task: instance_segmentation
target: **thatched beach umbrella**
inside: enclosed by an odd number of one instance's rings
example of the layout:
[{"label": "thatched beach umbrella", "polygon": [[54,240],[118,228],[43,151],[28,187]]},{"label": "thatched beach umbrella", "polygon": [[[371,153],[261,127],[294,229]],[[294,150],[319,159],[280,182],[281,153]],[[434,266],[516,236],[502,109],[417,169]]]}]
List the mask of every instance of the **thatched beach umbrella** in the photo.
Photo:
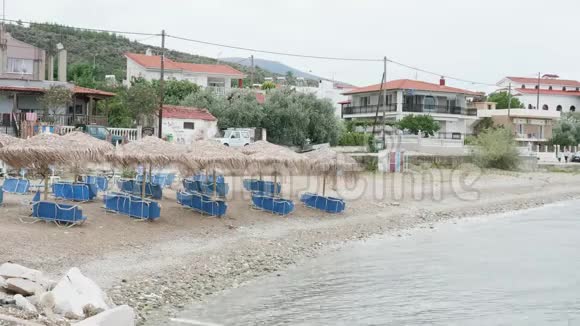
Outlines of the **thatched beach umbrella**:
[{"label": "thatched beach umbrella", "polygon": [[187,152],[182,156],[183,160],[183,165],[191,171],[202,169],[209,170],[213,170],[213,181],[214,195],[216,192],[217,187],[216,176],[216,169],[220,168],[223,169],[234,170],[243,169],[249,160],[248,156],[243,154],[236,150],[226,146],[218,142],[206,140],[200,140],[192,143],[188,148]]},{"label": "thatched beach umbrella", "polygon": [[79,151],[83,153],[82,156],[85,161],[96,162],[105,162],[107,159],[107,155],[111,154],[114,150],[114,146],[109,142],[93,137],[85,133],[78,131],[68,133],[61,137],[76,144],[75,151]]},{"label": "thatched beach umbrella", "polygon": [[45,179],[45,187],[44,198],[47,199],[48,189],[49,165],[69,165],[79,161],[85,161],[92,149],[81,146],[59,135],[43,133],[25,140],[13,143],[0,149],[0,159],[14,167],[26,167],[38,169]]},{"label": "thatched beach umbrella", "polygon": [[[187,151],[185,146],[168,142],[153,136],[147,136],[139,140],[128,143],[119,147],[111,154],[108,157],[110,161],[124,165],[140,164],[145,166],[149,165],[149,174],[151,174],[152,166],[165,166],[178,163],[179,165],[183,160],[182,156]],[[144,170],[144,175],[142,189],[142,195],[144,198],[146,179]]]},{"label": "thatched beach umbrella", "polygon": [[302,154],[311,159],[311,168],[313,172],[323,175],[323,196],[325,195],[326,183],[326,176],[337,176],[338,174],[349,175],[359,172],[361,169],[360,165],[350,156],[343,153],[337,152],[329,148],[323,148]]},{"label": "thatched beach umbrella", "polygon": [[23,141],[23,139],[18,138],[5,134],[1,134],[0,132],[0,148],[7,146],[11,144],[16,143]]},{"label": "thatched beach umbrella", "polygon": [[309,171],[311,162],[309,159],[297,153],[286,147],[270,143],[266,141],[258,141],[242,148],[241,151],[249,156],[252,162],[257,169],[261,178],[264,171],[272,170],[272,168],[275,168],[274,175],[274,183],[276,188],[277,182],[277,175],[283,170],[297,172],[304,172]]}]

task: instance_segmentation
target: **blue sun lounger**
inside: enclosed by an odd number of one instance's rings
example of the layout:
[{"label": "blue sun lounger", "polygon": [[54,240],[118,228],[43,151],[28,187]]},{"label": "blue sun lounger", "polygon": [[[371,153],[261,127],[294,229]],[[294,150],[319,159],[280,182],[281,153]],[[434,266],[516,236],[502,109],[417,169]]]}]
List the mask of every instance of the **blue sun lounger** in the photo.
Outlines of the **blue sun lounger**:
[{"label": "blue sun lounger", "polygon": [[339,213],[343,212],[346,206],[344,200],[338,198],[321,196],[313,193],[305,193],[301,195],[300,201],[307,207],[321,210],[330,213]]},{"label": "blue sun lounger", "polygon": [[[194,175],[192,179],[196,181],[208,182],[209,183],[213,182],[213,175],[197,174],[195,175]],[[216,175],[216,179],[218,183],[225,183],[225,180],[223,175]]]},{"label": "blue sun lounger", "polygon": [[[185,190],[190,193],[197,192],[201,193],[205,195],[212,196],[214,195],[214,183],[204,181],[188,179],[183,179],[183,185]],[[216,194],[219,197],[224,197],[228,195],[229,189],[229,185],[226,183],[220,182],[218,177],[218,182],[215,186]]]},{"label": "blue sun lounger", "polygon": [[105,210],[112,211],[121,214],[140,219],[154,220],[159,218],[161,206],[157,202],[124,193],[110,193],[103,196]]},{"label": "blue sun lounger", "polygon": [[243,179],[243,185],[246,190],[253,192],[259,192],[279,195],[281,191],[281,183],[275,183],[271,181],[266,181],[255,179]]},{"label": "blue sun lounger", "polygon": [[286,215],[294,211],[294,203],[290,200],[285,199],[273,196],[271,194],[262,192],[252,192],[252,201],[254,208],[280,215]]},{"label": "blue sun lounger", "polygon": [[97,195],[98,188],[96,184],[63,182],[59,182],[52,185],[52,191],[55,198],[68,200],[75,201],[89,201],[94,199]]},{"label": "blue sun lounger", "polygon": [[3,203],[3,196],[4,190],[3,192],[3,187],[0,187],[0,207]]},{"label": "blue sun lounger", "polygon": [[[125,179],[126,180],[118,180],[118,188],[123,192],[137,196],[141,196],[142,190],[142,182],[133,180],[129,180]],[[162,191],[162,186],[148,182],[147,182],[145,186],[145,196],[150,197],[154,199],[161,199],[163,194]]]},{"label": "blue sun lounger", "polygon": [[71,205],[45,201],[40,201],[40,192],[37,192],[32,201],[32,217],[38,220],[49,222],[54,222],[58,224],[67,224],[71,226],[81,224],[87,219],[82,210],[78,205]]},{"label": "blue sun lounger", "polygon": [[3,190],[7,193],[25,195],[23,194],[28,194],[30,186],[30,182],[28,179],[18,178],[6,178],[2,186]]},{"label": "blue sun lounger", "polygon": [[104,176],[98,176],[88,175],[83,177],[83,181],[86,183],[91,184],[96,184],[97,186],[98,191],[103,191],[103,192],[108,190],[108,179]]},{"label": "blue sun lounger", "polygon": [[220,200],[215,200],[203,194],[194,192],[193,193],[187,192],[177,192],[177,202],[181,205],[186,207],[191,208],[203,214],[220,217],[225,215],[227,209],[227,205],[224,201]]}]

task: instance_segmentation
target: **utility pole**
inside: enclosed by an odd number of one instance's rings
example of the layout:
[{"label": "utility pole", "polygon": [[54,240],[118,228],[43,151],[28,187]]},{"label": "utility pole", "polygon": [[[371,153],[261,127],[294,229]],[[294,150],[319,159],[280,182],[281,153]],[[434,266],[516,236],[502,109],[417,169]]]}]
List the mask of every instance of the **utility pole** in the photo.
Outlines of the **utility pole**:
[{"label": "utility pole", "polygon": [[382,76],[380,88],[379,93],[379,97],[375,114],[374,122],[373,124],[371,138],[374,143],[375,140],[375,130],[378,118],[379,111],[381,104],[381,98],[383,95],[383,89],[385,85],[386,81],[386,65],[387,59],[385,55],[384,60],[383,74]]},{"label": "utility pole", "polygon": [[254,82],[254,57],[252,54],[250,58],[251,64],[251,75],[250,84],[250,88],[253,88]]},{"label": "utility pole", "polygon": [[536,108],[537,110],[541,109],[539,107],[540,100],[539,102],[540,94],[540,74],[542,73],[538,72],[538,77],[537,94],[537,104]]},{"label": "utility pole", "polygon": [[161,48],[162,48],[161,52],[160,63],[160,77],[159,90],[160,94],[159,95],[160,99],[158,117],[158,137],[162,139],[162,125],[163,115],[164,93],[164,72],[165,68],[164,66],[165,44],[165,30],[162,30],[161,35]]},{"label": "utility pole", "polygon": [[511,102],[511,83],[510,81],[508,88],[508,117],[510,116]]},{"label": "utility pole", "polygon": [[[384,99],[383,102],[385,109],[383,110],[382,125],[382,134],[383,148],[384,150],[386,146],[385,137],[385,116],[387,108],[387,105],[389,105],[389,103],[387,103],[387,93],[386,86],[382,94]],[[384,60],[384,75],[385,83],[387,83],[387,58],[385,55]]]}]

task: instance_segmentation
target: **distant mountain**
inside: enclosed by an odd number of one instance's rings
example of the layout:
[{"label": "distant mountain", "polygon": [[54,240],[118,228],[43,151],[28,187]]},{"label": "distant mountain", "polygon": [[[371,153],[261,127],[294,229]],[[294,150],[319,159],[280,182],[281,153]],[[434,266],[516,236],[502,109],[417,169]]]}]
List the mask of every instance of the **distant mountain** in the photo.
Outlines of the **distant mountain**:
[{"label": "distant mountain", "polygon": [[[272,72],[283,76],[289,71],[291,71],[295,77],[302,77],[306,79],[315,80],[332,80],[327,78],[308,73],[292,67],[280,62],[264,59],[254,58],[254,65],[264,70]],[[233,57],[228,58],[220,58],[220,61],[226,61],[224,62],[234,63],[250,67],[251,63],[249,58]],[[337,81],[341,84],[350,85],[346,83]]]}]

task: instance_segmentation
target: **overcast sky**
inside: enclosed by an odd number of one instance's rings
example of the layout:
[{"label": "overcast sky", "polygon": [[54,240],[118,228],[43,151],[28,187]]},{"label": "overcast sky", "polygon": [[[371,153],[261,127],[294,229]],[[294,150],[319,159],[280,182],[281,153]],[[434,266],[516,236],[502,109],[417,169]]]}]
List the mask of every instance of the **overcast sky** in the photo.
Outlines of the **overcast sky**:
[{"label": "overcast sky", "polygon": [[[580,79],[578,24],[580,0],[487,0],[483,1],[459,0],[416,0],[396,1],[374,0],[178,0],[6,0],[6,18],[27,21],[44,21],[82,27],[123,30],[155,33],[164,28],[169,34],[213,42],[268,50],[326,56],[380,58],[385,57],[445,75],[494,84],[506,75],[533,76],[539,72],[558,74],[563,78]],[[382,72],[382,63],[343,62],[296,58],[254,53],[255,57],[277,60],[302,70],[362,86],[379,83]],[[212,57],[248,56],[253,53],[168,39],[165,45],[169,48]],[[388,64],[388,79],[409,78],[436,82],[439,77]],[[449,80],[448,85],[473,89],[486,89],[481,86]],[[159,43],[158,37],[143,42]]]}]

